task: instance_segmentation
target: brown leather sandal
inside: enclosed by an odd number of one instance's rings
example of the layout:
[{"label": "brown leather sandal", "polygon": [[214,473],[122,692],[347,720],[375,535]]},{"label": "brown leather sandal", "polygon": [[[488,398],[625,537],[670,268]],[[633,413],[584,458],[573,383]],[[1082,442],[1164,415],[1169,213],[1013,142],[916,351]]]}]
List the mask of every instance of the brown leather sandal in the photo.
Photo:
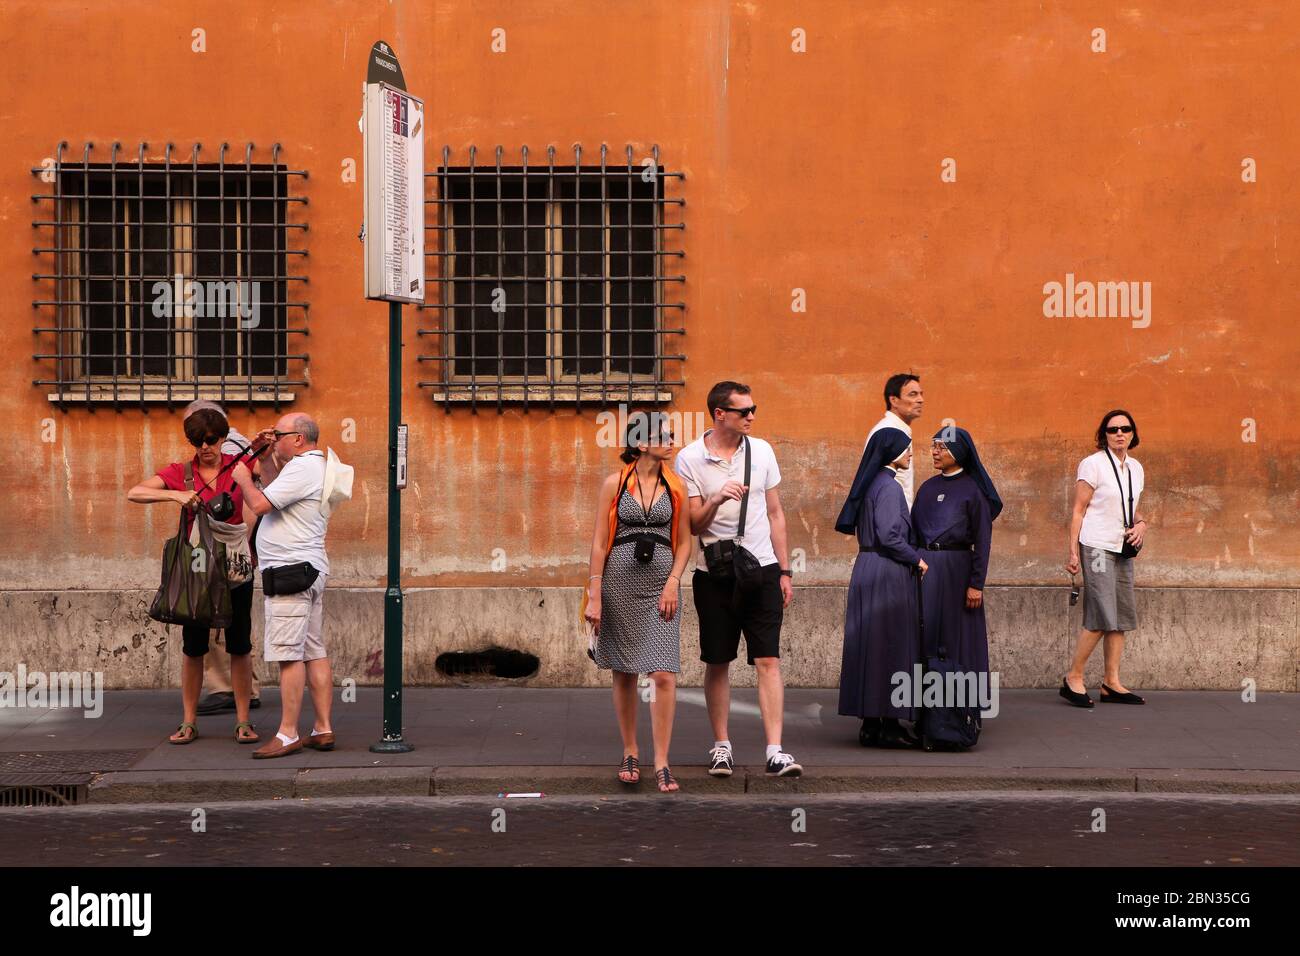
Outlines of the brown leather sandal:
[{"label": "brown leather sandal", "polygon": [[[234,735],[236,742],[240,744],[246,744],[258,742],[261,737],[256,733],[253,723],[245,721],[237,723],[235,728]],[[242,728],[247,728],[248,734],[241,734]]]}]

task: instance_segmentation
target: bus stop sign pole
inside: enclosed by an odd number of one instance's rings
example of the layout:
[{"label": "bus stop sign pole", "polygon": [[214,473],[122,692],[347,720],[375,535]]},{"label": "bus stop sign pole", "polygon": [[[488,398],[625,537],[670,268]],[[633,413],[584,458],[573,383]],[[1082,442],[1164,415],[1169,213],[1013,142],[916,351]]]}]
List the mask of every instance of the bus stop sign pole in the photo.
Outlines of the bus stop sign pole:
[{"label": "bus stop sign pole", "polygon": [[424,250],[423,101],[409,94],[395,53],[381,40],[370,50],[364,94],[362,127],[364,139],[365,218],[362,234],[365,250],[365,297],[388,302],[389,338],[388,495],[387,575],[384,607],[382,736],[369,750],[378,753],[403,753],[415,749],[402,736],[403,595],[401,588],[401,490],[406,485],[406,431],[401,422],[402,303],[424,301]]}]

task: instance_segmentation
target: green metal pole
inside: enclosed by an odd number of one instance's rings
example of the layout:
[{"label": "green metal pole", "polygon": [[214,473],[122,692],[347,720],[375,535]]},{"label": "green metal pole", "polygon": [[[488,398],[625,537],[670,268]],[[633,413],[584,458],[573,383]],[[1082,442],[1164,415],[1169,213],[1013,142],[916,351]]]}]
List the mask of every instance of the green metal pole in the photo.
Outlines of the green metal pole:
[{"label": "green metal pole", "polygon": [[402,753],[412,751],[415,747],[402,739],[402,674],[403,612],[400,579],[401,548],[400,491],[397,486],[398,468],[398,431],[401,419],[401,303],[389,302],[389,339],[388,524],[387,585],[385,594],[383,672],[383,719],[381,740],[369,748],[374,753]]}]

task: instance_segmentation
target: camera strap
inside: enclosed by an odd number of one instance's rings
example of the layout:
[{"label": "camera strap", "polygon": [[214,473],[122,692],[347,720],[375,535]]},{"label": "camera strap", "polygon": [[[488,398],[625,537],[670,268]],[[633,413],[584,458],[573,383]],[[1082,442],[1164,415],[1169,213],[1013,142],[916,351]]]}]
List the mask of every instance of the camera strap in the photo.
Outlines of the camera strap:
[{"label": "camera strap", "polygon": [[1110,452],[1107,448],[1106,453],[1114,474],[1120,494],[1120,502],[1122,517],[1125,529],[1132,528],[1135,522],[1135,510],[1133,504],[1132,477],[1131,466],[1127,467],[1128,485],[1128,509],[1126,513],[1124,505],[1124,486],[1120,479],[1116,463]]},{"label": "camera strap", "polygon": [[[239,453],[235,455],[232,461],[221,467],[211,481],[205,482],[198,490],[213,489],[213,482],[217,481],[226,471],[233,469],[252,449],[252,445],[242,446],[232,439],[226,438],[241,449]],[[186,464],[187,483],[187,490],[192,490],[191,463]]]},{"label": "camera strap", "polygon": [[744,436],[744,450],[745,460],[742,484],[745,486],[738,523],[738,531],[735,539],[738,545],[742,542],[745,529],[749,494],[749,487],[751,476],[751,452],[749,438]]}]

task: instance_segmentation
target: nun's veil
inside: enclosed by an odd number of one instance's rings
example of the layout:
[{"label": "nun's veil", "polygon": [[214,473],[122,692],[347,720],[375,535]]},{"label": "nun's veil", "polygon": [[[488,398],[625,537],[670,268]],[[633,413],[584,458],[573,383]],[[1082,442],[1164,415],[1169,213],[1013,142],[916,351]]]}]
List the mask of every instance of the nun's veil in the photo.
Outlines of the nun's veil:
[{"label": "nun's veil", "polygon": [[858,515],[868,486],[882,468],[899,458],[911,444],[911,438],[898,428],[884,427],[872,435],[862,456],[849,493],[835,525],[837,531],[849,535],[856,533]]},{"label": "nun's veil", "polygon": [[949,426],[942,429],[934,435],[934,440],[943,442],[952,454],[958,465],[970,474],[988,501],[992,520],[996,519],[1003,508],[1003,503],[990,477],[984,467],[969,432],[961,428]]}]

